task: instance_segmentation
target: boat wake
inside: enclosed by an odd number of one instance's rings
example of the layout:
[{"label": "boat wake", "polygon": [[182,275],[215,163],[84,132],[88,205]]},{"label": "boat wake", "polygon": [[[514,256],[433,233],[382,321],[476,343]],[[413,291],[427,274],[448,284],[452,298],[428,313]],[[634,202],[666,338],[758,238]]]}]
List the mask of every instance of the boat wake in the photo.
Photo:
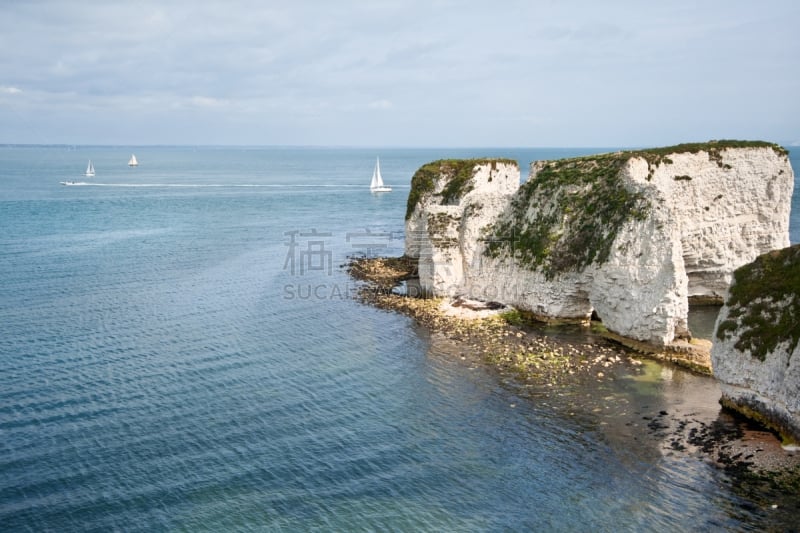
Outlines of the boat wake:
[{"label": "boat wake", "polygon": [[61,184],[67,186],[111,187],[122,188],[258,188],[281,189],[361,189],[364,185],[352,184],[203,184],[181,183],[112,183],[80,182],[62,181]]}]

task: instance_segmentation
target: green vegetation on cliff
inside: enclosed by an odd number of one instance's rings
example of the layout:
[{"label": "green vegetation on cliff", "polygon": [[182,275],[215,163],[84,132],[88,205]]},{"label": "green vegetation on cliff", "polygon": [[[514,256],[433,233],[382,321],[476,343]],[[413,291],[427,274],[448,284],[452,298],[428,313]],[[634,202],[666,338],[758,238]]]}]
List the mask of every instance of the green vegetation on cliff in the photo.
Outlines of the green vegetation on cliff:
[{"label": "green vegetation on cliff", "polygon": [[665,147],[622,152],[632,157],[642,157],[647,161],[651,169],[648,179],[652,176],[652,168],[662,163],[672,163],[668,156],[673,154],[684,153],[696,154],[702,151],[707,152],[709,160],[713,161],[721,168],[730,170],[731,166],[722,162],[722,151],[726,149],[745,148],[770,148],[780,156],[788,157],[788,151],[780,145],[763,141],[731,140],[715,140],[702,143],[686,143]]},{"label": "green vegetation on cliff", "polygon": [[[512,200],[509,210],[490,228],[485,254],[490,257],[513,256],[520,265],[533,270],[541,270],[549,279],[567,271],[579,271],[594,263],[601,264],[607,261],[619,230],[630,220],[645,220],[651,207],[648,201],[641,193],[630,190],[624,185],[620,173],[625,164],[632,158],[642,158],[647,162],[649,169],[648,181],[659,164],[673,164],[669,156],[674,154],[707,152],[709,158],[722,168],[731,168],[722,162],[722,152],[727,149],[740,148],[770,148],[780,155],[787,156],[786,150],[778,145],[762,141],[719,140],[702,143],[689,143],[666,147],[626,151],[545,162],[533,178],[524,184]],[[692,177],[680,175],[673,179],[690,181]],[[528,210],[532,207],[535,213],[532,217]]]},{"label": "green vegetation on cliff", "polygon": [[[491,257],[498,257],[505,253],[513,255],[518,263],[532,270],[541,269],[549,279],[562,272],[580,270],[595,262],[602,264],[607,260],[613,243],[621,227],[630,219],[643,220],[651,207],[641,193],[629,191],[622,182],[620,171],[630,157],[630,151],[546,162],[533,178],[524,184],[512,200],[509,211],[492,226],[485,253]],[[527,212],[532,205],[536,211],[532,218]]]},{"label": "green vegetation on cliff", "polygon": [[772,148],[778,155],[787,156],[789,151],[777,144],[764,141],[732,140],[713,140],[708,142],[698,143],[686,143],[665,147],[644,149],[627,152],[632,157],[640,156],[648,160],[648,162],[656,162],[658,158],[663,158],[671,154],[686,153],[697,153],[701,151],[708,152],[711,160],[718,160],[720,151],[730,148]]},{"label": "green vegetation on cliff", "polygon": [[734,281],[730,288],[726,304],[729,308],[728,318],[718,325],[717,338],[722,341],[738,335],[735,347],[742,352],[749,350],[752,356],[762,361],[782,343],[788,342],[788,353],[792,353],[800,340],[800,244],[791,247],[771,252],[758,257],[754,262],[741,267],[734,272]]},{"label": "green vegetation on cliff", "polygon": [[416,171],[412,178],[410,190],[407,203],[406,220],[410,218],[415,208],[424,195],[434,192],[436,180],[445,179],[446,183],[439,195],[441,199],[440,204],[445,205],[456,201],[472,190],[471,180],[474,175],[475,168],[480,165],[489,164],[495,165],[499,163],[517,165],[516,161],[508,159],[449,159],[439,160],[425,164]]}]

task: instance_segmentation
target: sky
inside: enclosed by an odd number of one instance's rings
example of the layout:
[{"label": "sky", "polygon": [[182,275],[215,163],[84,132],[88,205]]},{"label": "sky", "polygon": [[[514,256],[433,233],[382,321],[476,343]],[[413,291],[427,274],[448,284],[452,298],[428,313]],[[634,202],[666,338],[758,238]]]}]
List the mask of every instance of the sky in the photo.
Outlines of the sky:
[{"label": "sky", "polygon": [[444,147],[644,147],[714,139],[757,139],[789,144],[800,143],[800,3],[795,0],[673,0],[668,2],[545,0],[338,0],[334,1],[164,0],[101,1],[7,0],[0,4],[0,143],[155,145],[292,145]]}]

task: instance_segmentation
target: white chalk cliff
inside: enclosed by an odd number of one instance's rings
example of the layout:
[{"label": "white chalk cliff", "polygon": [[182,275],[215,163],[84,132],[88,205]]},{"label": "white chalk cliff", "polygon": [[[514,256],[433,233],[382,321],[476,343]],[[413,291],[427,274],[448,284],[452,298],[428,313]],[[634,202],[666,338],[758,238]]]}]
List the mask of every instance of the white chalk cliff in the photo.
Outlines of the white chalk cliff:
[{"label": "white chalk cliff", "polygon": [[785,149],[768,143],[723,141],[653,150],[625,152],[531,164],[531,178],[520,188],[517,163],[506,160],[437,161],[423,166],[413,177],[406,220],[406,255],[419,259],[420,286],[435,295],[500,301],[545,317],[586,320],[595,312],[609,330],[626,337],[662,346],[689,334],[687,327],[688,297],[706,297],[721,301],[734,270],[765,252],[788,246],[789,214],[794,178]]},{"label": "white chalk cliff", "polygon": [[723,404],[759,420],[800,444],[800,244],[789,248],[768,253],[735,271],[734,280],[718,318],[711,356],[715,376],[720,382]]},{"label": "white chalk cliff", "polygon": [[[481,246],[482,231],[506,206],[512,194],[519,188],[520,172],[516,162],[505,160],[450,160],[431,163],[421,168],[416,177],[424,177],[427,186],[422,186],[418,178],[416,184],[412,183],[412,194],[421,193],[413,211],[409,211],[406,222],[405,253],[410,257],[418,258],[421,285],[424,291],[431,294],[452,296],[463,291],[466,281],[465,276],[474,274],[472,264],[480,259],[477,254]],[[459,185],[450,191],[444,190],[452,183]]]}]

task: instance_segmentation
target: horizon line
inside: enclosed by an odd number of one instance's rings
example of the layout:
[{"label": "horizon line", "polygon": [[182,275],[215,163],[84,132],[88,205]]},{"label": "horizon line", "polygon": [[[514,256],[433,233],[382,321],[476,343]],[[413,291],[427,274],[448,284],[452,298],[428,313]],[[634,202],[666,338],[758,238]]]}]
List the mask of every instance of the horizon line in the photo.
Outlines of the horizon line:
[{"label": "horizon line", "polygon": [[[561,146],[554,145],[548,146],[500,145],[446,145],[434,146],[412,145],[375,145],[315,144],[172,144],[168,143],[158,144],[116,144],[94,143],[34,143],[0,142],[0,146],[15,146],[19,147],[36,146],[63,147],[91,147],[114,148],[153,148],[157,147],[214,148],[312,148],[343,149],[472,149],[481,148],[504,149],[563,149],[586,148],[627,148],[627,146],[611,145],[605,146],[579,145]],[[632,144],[630,147],[635,148]]]},{"label": "horizon line", "polygon": [[[72,143],[26,143],[0,142],[0,147],[61,147],[70,148],[87,147],[110,148],[249,148],[294,149],[385,149],[395,150],[402,149],[427,150],[460,149],[498,149],[502,150],[521,149],[605,149],[620,150],[652,148],[663,146],[669,146],[673,144],[653,145],[545,145],[540,146],[508,145],[449,145],[433,146],[411,145],[385,145],[287,144],[136,144]],[[799,147],[800,143],[796,142],[780,143],[775,143],[785,147]],[[683,144],[687,142],[710,142],[706,141],[684,141],[676,144]]]}]

